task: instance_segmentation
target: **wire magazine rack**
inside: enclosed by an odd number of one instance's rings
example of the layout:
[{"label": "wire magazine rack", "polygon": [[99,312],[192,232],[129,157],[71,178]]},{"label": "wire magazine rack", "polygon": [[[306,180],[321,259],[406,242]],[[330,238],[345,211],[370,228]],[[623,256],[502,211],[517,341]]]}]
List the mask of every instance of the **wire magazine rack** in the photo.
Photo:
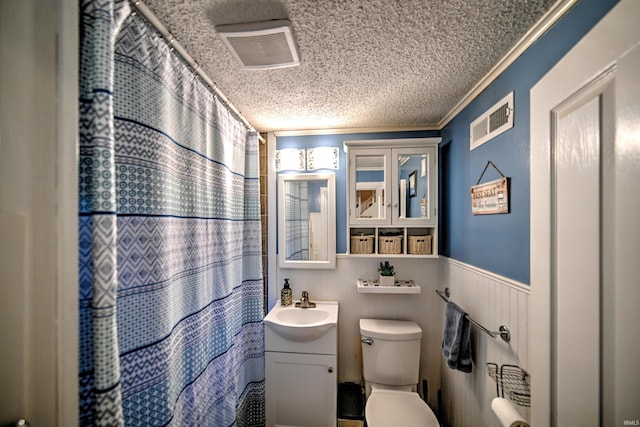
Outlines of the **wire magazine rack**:
[{"label": "wire magazine rack", "polygon": [[498,397],[507,397],[517,405],[525,407],[530,407],[531,397],[530,390],[531,378],[528,372],[516,365],[504,364],[500,367],[494,363],[486,363],[488,374],[496,383],[496,393]]}]

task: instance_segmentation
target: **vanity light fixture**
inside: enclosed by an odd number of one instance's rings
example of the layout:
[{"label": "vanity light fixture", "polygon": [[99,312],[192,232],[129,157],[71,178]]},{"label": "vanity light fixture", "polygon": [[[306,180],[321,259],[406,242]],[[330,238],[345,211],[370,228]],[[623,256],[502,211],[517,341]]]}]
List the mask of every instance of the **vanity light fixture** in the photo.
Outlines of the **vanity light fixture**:
[{"label": "vanity light fixture", "polygon": [[316,148],[303,149],[291,148],[276,150],[275,155],[275,167],[276,171],[309,171],[323,169],[328,169],[335,170],[339,169],[339,149],[336,147],[314,147]]},{"label": "vanity light fixture", "polygon": [[306,152],[304,149],[290,148],[286,149],[276,150],[275,155],[275,167],[276,171],[284,171],[288,170],[293,171],[306,171]]},{"label": "vanity light fixture", "polygon": [[306,149],[306,170],[331,169],[335,170],[339,169],[339,149],[336,147],[317,147],[313,148]]}]

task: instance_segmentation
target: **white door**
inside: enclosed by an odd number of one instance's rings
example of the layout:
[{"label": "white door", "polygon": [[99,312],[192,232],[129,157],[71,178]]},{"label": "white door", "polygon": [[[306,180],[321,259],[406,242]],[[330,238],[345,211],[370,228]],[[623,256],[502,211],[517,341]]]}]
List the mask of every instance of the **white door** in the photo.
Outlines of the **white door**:
[{"label": "white door", "polygon": [[622,1],[531,90],[531,286],[530,335],[532,386],[532,425],[568,426],[635,425],[640,421],[640,334],[635,330],[640,321],[639,263],[640,237],[636,212],[640,207],[640,86],[637,77],[640,73],[640,32],[637,25],[640,2]]},{"label": "white door", "polygon": [[77,164],[76,159],[78,127],[78,1],[61,1],[23,0],[19,1],[0,1],[0,342],[2,349],[0,368],[0,426],[10,425],[25,418],[34,426],[73,426],[78,424],[78,306]]}]

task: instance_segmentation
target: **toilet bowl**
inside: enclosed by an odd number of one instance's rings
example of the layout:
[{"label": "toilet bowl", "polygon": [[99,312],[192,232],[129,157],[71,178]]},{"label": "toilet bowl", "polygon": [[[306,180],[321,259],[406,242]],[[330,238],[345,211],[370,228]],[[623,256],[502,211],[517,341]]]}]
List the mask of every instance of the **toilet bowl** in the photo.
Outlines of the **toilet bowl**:
[{"label": "toilet bowl", "polygon": [[439,427],[439,423],[436,417],[429,407],[420,397],[416,392],[412,392],[384,389],[377,389],[374,387],[366,403],[365,410],[365,415],[368,427]]},{"label": "toilet bowl", "polygon": [[415,322],[377,319],[360,319],[360,328],[362,347],[363,374],[366,388],[365,418],[369,427],[439,427],[438,421],[429,407],[420,397],[416,391],[419,376],[421,329]]}]

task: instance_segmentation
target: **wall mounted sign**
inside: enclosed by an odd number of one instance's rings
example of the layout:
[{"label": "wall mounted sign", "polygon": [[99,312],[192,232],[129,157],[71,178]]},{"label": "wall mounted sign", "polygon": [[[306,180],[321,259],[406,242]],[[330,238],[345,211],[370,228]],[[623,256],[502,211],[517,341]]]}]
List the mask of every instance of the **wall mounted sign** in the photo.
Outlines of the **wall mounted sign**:
[{"label": "wall mounted sign", "polygon": [[[477,184],[471,187],[471,199],[472,215],[492,214],[509,213],[509,179],[503,175],[490,160],[485,167],[482,174],[478,180]],[[496,180],[480,184],[480,181],[490,163],[495,168],[502,177]]]}]

